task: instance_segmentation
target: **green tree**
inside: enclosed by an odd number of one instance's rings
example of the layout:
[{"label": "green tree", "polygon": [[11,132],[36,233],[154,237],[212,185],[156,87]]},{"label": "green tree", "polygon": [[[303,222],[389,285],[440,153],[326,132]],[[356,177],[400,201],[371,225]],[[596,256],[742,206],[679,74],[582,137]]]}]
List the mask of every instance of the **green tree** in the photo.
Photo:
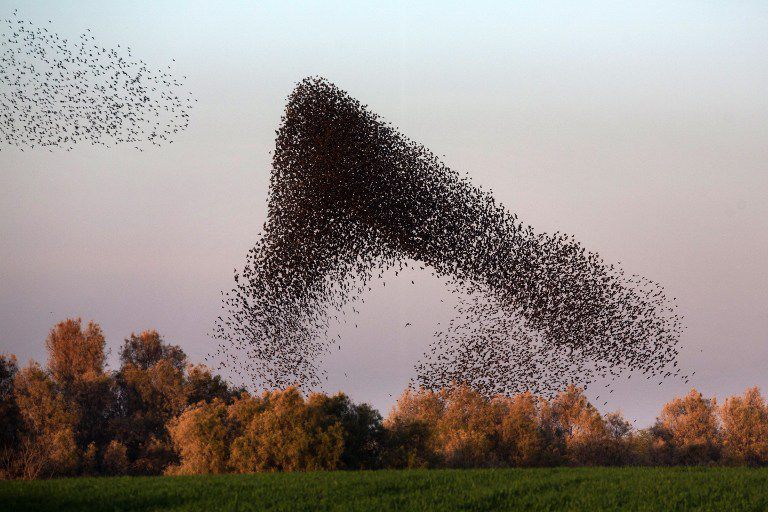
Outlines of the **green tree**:
[{"label": "green tree", "polygon": [[156,331],[144,331],[138,336],[133,334],[126,340],[120,352],[121,366],[115,377],[115,384],[117,400],[116,412],[111,424],[111,430],[115,439],[126,447],[128,457],[131,462],[131,472],[138,474],[161,474],[167,466],[177,461],[167,426],[170,420],[181,414],[188,403],[188,390],[184,373],[187,357],[179,347],[166,344]]},{"label": "green tree", "polygon": [[340,461],[340,467],[350,469],[373,469],[380,465],[384,434],[381,415],[367,404],[354,404],[344,392],[331,396],[317,393],[310,396],[308,402],[308,406],[315,416],[319,415],[317,422],[324,422],[326,428],[330,428],[334,423],[338,423],[342,428],[344,440],[344,447]]},{"label": "green tree", "polygon": [[186,378],[187,398],[188,404],[193,405],[201,401],[207,402],[211,402],[216,399],[221,400],[228,404],[232,403],[236,396],[243,392],[243,390],[234,388],[219,375],[213,375],[205,365],[199,364],[197,365],[188,365],[186,369]]},{"label": "green tree", "polygon": [[156,330],[146,330],[137,335],[133,333],[125,340],[120,352],[120,360],[122,368],[130,366],[146,371],[160,361],[170,362],[173,367],[179,371],[183,371],[187,363],[187,356],[179,346],[167,344]]},{"label": "green tree", "polygon": [[18,372],[17,358],[13,355],[0,354],[0,451],[12,450],[17,441],[18,433],[21,426],[21,420],[18,407],[14,394],[14,381],[15,377]]}]

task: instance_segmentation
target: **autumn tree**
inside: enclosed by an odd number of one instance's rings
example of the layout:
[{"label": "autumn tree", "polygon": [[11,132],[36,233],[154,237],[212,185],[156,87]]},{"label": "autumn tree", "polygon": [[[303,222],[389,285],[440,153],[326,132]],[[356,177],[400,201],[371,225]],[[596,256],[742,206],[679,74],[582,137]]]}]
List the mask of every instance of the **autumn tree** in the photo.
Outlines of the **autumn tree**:
[{"label": "autumn tree", "polygon": [[[267,402],[260,396],[251,396],[248,392],[243,392],[234,399],[233,403],[228,406],[228,414],[231,421],[235,423],[239,433],[251,422],[253,418],[267,407]],[[269,397],[269,393],[265,393],[263,397]]]},{"label": "autumn tree", "polygon": [[66,387],[75,381],[90,380],[100,377],[104,371],[105,351],[105,339],[99,325],[91,322],[83,329],[81,318],[68,319],[56,325],[50,332],[45,343],[48,354],[48,368],[54,380],[61,386]]},{"label": "autumn tree", "polygon": [[14,375],[14,392],[22,422],[18,454],[18,475],[27,478],[36,478],[40,476],[69,475],[74,473],[78,468],[80,453],[75,439],[77,416],[58,391],[54,382],[46,372],[34,362]]},{"label": "autumn tree", "polygon": [[344,448],[344,436],[341,424],[328,417],[313,404],[308,404],[296,388],[290,387],[283,391],[264,392],[258,403],[258,409],[244,426],[241,434],[234,439],[231,449],[231,464],[236,471],[243,473],[263,471],[302,471],[338,468]]},{"label": "autumn tree", "polygon": [[16,440],[19,446],[17,462],[23,476],[70,474],[79,471],[94,473],[98,471],[100,446],[109,440],[107,425],[112,408],[111,380],[104,372],[105,340],[99,326],[91,321],[84,327],[80,318],[61,321],[51,330],[45,342],[48,358],[46,371],[34,362],[13,377],[13,394],[19,413],[20,425]]},{"label": "autumn tree", "polygon": [[[156,330],[147,330],[137,334],[131,334],[120,349],[121,366],[115,378],[118,397],[118,413],[113,424],[114,437],[126,448],[131,464],[132,472],[142,474],[159,474],[169,465],[177,461],[174,443],[168,428],[174,418],[178,418],[186,408],[202,402],[209,403],[219,400],[229,405],[242,390],[234,388],[203,365],[188,365],[186,355],[179,346],[167,343]],[[177,425],[178,436],[182,435],[183,425]]]},{"label": "autumn tree", "polygon": [[404,391],[391,411],[384,423],[386,431],[386,446],[384,458],[386,467],[403,468],[434,467],[441,463],[439,443],[437,436],[437,423],[443,412],[444,402],[439,394],[430,390],[409,388]]},{"label": "autumn tree", "polygon": [[662,445],[667,444],[670,450],[672,462],[676,464],[703,464],[719,459],[719,429],[715,399],[704,398],[701,393],[693,389],[684,397],[676,398],[664,406],[655,428],[656,434]]},{"label": "autumn tree", "polygon": [[498,443],[498,455],[507,465],[521,467],[541,465],[546,462],[546,439],[541,427],[540,411],[543,401],[533,396],[529,391],[512,397],[497,397],[493,402]]},{"label": "autumn tree", "polygon": [[581,389],[571,385],[552,399],[550,423],[561,437],[565,445],[567,462],[578,465],[590,465],[603,464],[607,463],[605,449],[608,438],[608,430],[605,422],[599,412],[589,402]]},{"label": "autumn tree", "polygon": [[81,455],[81,470],[90,474],[97,474],[102,450],[111,441],[110,423],[116,411],[114,380],[105,370],[105,348],[106,342],[100,326],[92,321],[84,326],[80,318],[66,320],[57,324],[50,332],[45,343],[48,353],[48,371],[67,406],[76,419],[75,436]]},{"label": "autumn tree", "polygon": [[14,379],[19,370],[15,355],[0,354],[0,480],[13,477],[17,450],[22,423],[14,391]]},{"label": "autumn tree", "polygon": [[443,394],[444,406],[436,424],[436,442],[443,463],[450,467],[486,467],[498,465],[499,461],[495,449],[495,427],[493,409],[489,401],[477,391],[465,385],[459,385],[446,390]]},{"label": "autumn tree", "polygon": [[723,448],[724,454],[728,461],[741,464],[760,465],[768,463],[768,406],[756,386],[746,390],[743,396],[736,396],[728,398],[720,410],[720,416],[722,420]]},{"label": "autumn tree", "polygon": [[582,390],[571,385],[549,401],[526,393],[510,397],[498,396],[491,399],[468,387],[460,385],[441,390],[407,389],[385,420],[368,404],[355,404],[344,393],[302,395],[296,387],[253,395],[234,387],[202,365],[189,365],[182,348],[166,343],[155,330],[130,335],[120,349],[120,370],[108,373],[104,367],[105,341],[98,324],[83,325],[80,319],[69,319],[54,326],[46,340],[48,363],[44,369],[34,362],[20,370],[13,356],[0,355],[0,478],[30,478],[84,474],[174,474],[341,469],[370,469],[380,467],[455,467],[647,464],[705,464],[724,460],[733,464],[768,464],[768,405],[755,387],[725,401],[722,407],[694,390],[666,404],[653,427],[636,432],[620,413],[600,414],[589,402]]},{"label": "autumn tree", "polygon": [[130,462],[128,458],[127,449],[125,445],[116,440],[111,440],[110,442],[104,450],[102,465],[103,472],[108,475],[125,475],[129,473],[130,469]]},{"label": "autumn tree", "polygon": [[230,445],[235,434],[234,423],[230,420],[226,403],[217,398],[210,402],[201,401],[178,417],[170,421],[168,428],[171,438],[180,458],[180,463],[169,467],[165,472],[169,474],[217,474],[227,472],[229,468]]}]

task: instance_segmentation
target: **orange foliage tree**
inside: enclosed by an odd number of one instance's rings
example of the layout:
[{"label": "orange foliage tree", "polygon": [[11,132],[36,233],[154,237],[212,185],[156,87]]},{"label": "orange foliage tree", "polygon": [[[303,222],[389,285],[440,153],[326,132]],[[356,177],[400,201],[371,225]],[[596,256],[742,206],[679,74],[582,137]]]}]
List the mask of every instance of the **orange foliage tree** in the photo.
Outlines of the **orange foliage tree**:
[{"label": "orange foliage tree", "polygon": [[337,468],[343,451],[344,436],[339,422],[326,416],[313,405],[307,403],[296,388],[290,387],[283,391],[265,392],[259,400],[261,406],[243,427],[242,433],[235,438],[232,444],[231,465],[239,472],[274,471],[304,471]]},{"label": "orange foliage tree", "polygon": [[437,451],[444,465],[451,467],[484,467],[497,466],[500,462],[495,449],[496,427],[494,420],[493,408],[489,400],[478,392],[463,384],[444,391],[442,395],[443,406],[435,426],[435,439]]},{"label": "orange foliage tree", "polygon": [[693,389],[684,397],[675,399],[664,405],[656,426],[657,435],[662,445],[666,445],[669,450],[672,464],[702,464],[719,459],[720,443],[720,435],[717,414],[717,406],[714,398],[710,399],[704,398],[701,393]]},{"label": "orange foliage tree", "polygon": [[753,387],[746,390],[744,396],[736,396],[726,399],[720,410],[722,425],[723,447],[725,456],[729,462],[742,464],[761,465],[768,463],[768,406],[757,388]]},{"label": "orange foliage tree", "polygon": [[217,474],[227,472],[230,468],[229,462],[230,452],[229,447],[232,442],[234,434],[226,404],[221,399],[216,399],[212,402],[200,402],[188,409],[179,416],[171,420],[168,428],[171,438],[180,458],[180,463],[169,467],[165,472],[169,474]]},{"label": "orange foliage tree", "polygon": [[23,478],[33,478],[72,474],[77,470],[80,455],[75,438],[77,421],[77,415],[68,405],[61,394],[57,392],[54,381],[34,362],[16,374],[14,381],[15,396],[23,424],[18,455],[18,471]]},{"label": "orange foliage tree", "polygon": [[409,388],[405,390],[391,411],[384,424],[387,433],[385,460],[385,465],[389,467],[402,467],[411,468],[436,466],[441,463],[439,444],[436,427],[445,405],[440,395],[432,391],[423,389],[415,390]]},{"label": "orange foliage tree", "polygon": [[606,423],[598,411],[589,402],[582,389],[570,385],[553,399],[551,406],[551,413],[549,420],[555,431],[561,436],[564,444],[566,460],[571,464],[578,465],[603,465],[608,463],[606,448],[609,435]]},{"label": "orange foliage tree", "polygon": [[48,368],[54,380],[62,386],[69,385],[72,381],[93,379],[102,375],[105,361],[105,339],[99,325],[90,321],[84,330],[80,318],[75,319],[68,319],[56,325],[49,334],[45,342],[49,357]]},{"label": "orange foliage tree", "polygon": [[498,397],[493,401],[498,440],[498,455],[506,465],[527,467],[546,464],[546,456],[547,441],[541,425],[541,416],[542,408],[547,408],[547,403],[532,395],[529,391],[512,397]]}]

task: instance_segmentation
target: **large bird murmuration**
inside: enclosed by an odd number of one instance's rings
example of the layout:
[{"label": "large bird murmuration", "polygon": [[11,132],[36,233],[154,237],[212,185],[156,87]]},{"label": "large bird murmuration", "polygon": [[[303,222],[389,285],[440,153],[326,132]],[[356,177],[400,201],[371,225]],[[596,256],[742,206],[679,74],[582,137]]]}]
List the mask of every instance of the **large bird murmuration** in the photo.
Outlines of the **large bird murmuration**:
[{"label": "large bird murmuration", "polygon": [[299,83],[289,98],[277,136],[270,185],[267,223],[232,291],[225,296],[223,316],[218,319],[213,335],[221,341],[220,353],[229,352],[224,364],[236,365],[260,385],[271,387],[297,384],[311,388],[320,384],[325,374],[316,362],[332,345],[328,333],[331,318],[337,318],[345,304],[364,292],[369,280],[386,268],[400,269],[413,259],[449,280],[449,290],[461,296],[457,319],[437,337],[415,369],[415,382],[430,389],[457,383],[469,384],[489,395],[527,390],[545,394],[573,382],[582,384],[628,371],[640,371],[649,376],[681,375],[676,362],[681,325],[675,306],[657,283],[635,276],[628,276],[566,235],[537,233],[484,192],[439,161],[431,152],[401,134],[353,98],[322,78],[308,78]]}]

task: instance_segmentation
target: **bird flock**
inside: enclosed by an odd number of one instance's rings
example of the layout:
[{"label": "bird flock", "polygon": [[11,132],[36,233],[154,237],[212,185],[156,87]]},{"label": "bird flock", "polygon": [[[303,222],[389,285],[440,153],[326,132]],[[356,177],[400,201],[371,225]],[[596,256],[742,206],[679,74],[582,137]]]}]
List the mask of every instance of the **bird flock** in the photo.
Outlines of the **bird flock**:
[{"label": "bird flock", "polygon": [[4,19],[0,45],[0,134],[4,142],[21,150],[39,148],[72,150],[76,144],[84,143],[108,147],[117,144],[129,144],[141,152],[147,147],[173,143],[175,136],[188,127],[191,109],[197,100],[185,87],[185,77],[176,77],[170,65],[162,69],[153,69],[141,60],[133,57],[131,48],[118,44],[116,48],[109,48],[96,42],[89,29],[76,38],[64,37],[53,30],[51,21],[41,27],[20,18],[15,10],[11,17]]},{"label": "bird flock", "polygon": [[241,272],[236,270],[234,289],[223,294],[222,315],[218,317],[212,334],[220,343],[211,357],[262,387],[297,385],[310,389],[321,385],[328,378],[319,361],[341,345],[330,329],[335,322],[347,322],[349,304],[362,300],[372,281],[388,270],[398,274],[415,263],[445,280],[448,291],[459,296],[454,320],[436,334],[424,357],[415,365],[413,383],[431,389],[465,383],[488,395],[529,391],[549,395],[570,382],[585,386],[594,381],[639,372],[647,378],[688,377],[677,367],[678,346],[683,326],[675,303],[658,283],[622,271],[565,234],[537,233],[468,179],[447,167],[429,150],[405,137],[365,106],[320,76],[303,79],[290,95],[277,135],[270,181],[267,221]]}]

